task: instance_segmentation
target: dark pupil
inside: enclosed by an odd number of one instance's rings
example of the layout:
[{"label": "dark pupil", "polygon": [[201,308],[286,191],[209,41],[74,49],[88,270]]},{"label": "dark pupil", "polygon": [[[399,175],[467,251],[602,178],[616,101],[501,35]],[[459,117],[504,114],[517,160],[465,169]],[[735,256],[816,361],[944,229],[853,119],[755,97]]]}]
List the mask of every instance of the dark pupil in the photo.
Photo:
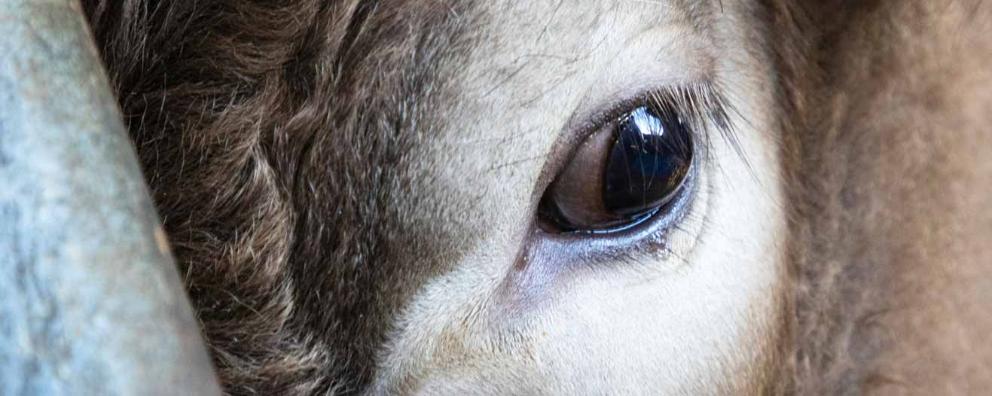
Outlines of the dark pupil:
[{"label": "dark pupil", "polygon": [[646,107],[640,107],[627,115],[617,126],[616,137],[605,167],[603,199],[606,209],[618,215],[627,217],[645,214],[666,203],[679,188],[690,167],[692,148],[686,128],[678,119],[671,120],[660,117]]}]

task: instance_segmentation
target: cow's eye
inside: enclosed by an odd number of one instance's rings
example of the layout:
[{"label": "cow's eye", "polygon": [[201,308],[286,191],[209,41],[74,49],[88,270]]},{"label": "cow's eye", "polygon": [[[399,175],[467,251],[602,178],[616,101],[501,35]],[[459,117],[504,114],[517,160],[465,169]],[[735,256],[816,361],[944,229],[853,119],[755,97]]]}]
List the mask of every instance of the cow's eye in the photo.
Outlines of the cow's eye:
[{"label": "cow's eye", "polygon": [[576,152],[571,160],[545,193],[540,205],[542,223],[559,232],[581,232],[604,233],[627,229],[642,222],[662,210],[683,188],[692,166],[693,150],[690,129],[674,111],[657,111],[643,105],[624,114],[617,120],[589,137]]}]

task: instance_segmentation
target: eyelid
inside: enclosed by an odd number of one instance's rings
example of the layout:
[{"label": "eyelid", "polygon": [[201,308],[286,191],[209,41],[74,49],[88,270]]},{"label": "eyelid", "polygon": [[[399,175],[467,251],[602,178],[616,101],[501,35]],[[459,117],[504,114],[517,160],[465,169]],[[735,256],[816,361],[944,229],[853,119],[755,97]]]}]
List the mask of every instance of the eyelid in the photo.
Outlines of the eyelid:
[{"label": "eyelid", "polygon": [[[615,102],[579,123],[573,122],[560,136],[549,156],[535,190],[533,206],[536,214],[542,198],[564,168],[571,162],[583,143],[591,136],[615,125],[623,115],[640,106],[675,112],[687,126],[693,140],[693,161],[681,191],[658,211],[642,222],[622,230],[614,230],[604,235],[593,233],[548,233],[535,223],[534,229],[538,250],[550,249],[556,252],[556,261],[583,263],[587,265],[609,264],[625,257],[662,254],[670,249],[668,241],[673,232],[686,232],[681,225],[688,218],[698,219],[707,217],[705,199],[700,199],[709,188],[706,184],[710,158],[711,137],[715,132],[726,138],[732,136],[733,126],[728,115],[732,110],[717,88],[709,83],[701,82],[649,89],[637,95]],[[534,216],[536,222],[541,216]]]},{"label": "eyelid", "polygon": [[[553,172],[546,172],[554,177],[548,179],[548,183],[536,191],[541,191],[541,200],[552,191],[553,185],[577,158],[585,144],[595,135],[615,128],[634,111],[645,108],[662,119],[672,120],[684,126],[690,140],[697,143],[691,145],[691,158],[695,158],[690,165],[694,171],[700,166],[699,161],[706,162],[711,126],[715,126],[719,129],[730,128],[724,101],[709,84],[696,84],[661,88],[647,91],[637,96],[619,102],[599,113],[588,122],[586,127],[572,130],[566,138],[568,143],[567,155],[562,155],[554,161]],[[574,232],[589,234],[611,234],[619,230],[612,228],[596,232],[581,232],[589,230],[579,230]],[[638,225],[644,221],[635,221]],[[538,200],[539,206],[544,204]]]},{"label": "eyelid", "polygon": [[617,122],[623,115],[639,106],[647,106],[656,111],[673,111],[684,119],[694,137],[701,144],[694,145],[694,155],[701,159],[706,159],[707,148],[711,145],[711,136],[716,133],[726,140],[738,153],[742,153],[734,127],[730,121],[729,113],[736,113],[722,94],[720,88],[708,81],[702,81],[662,86],[644,90],[636,95],[614,102],[604,109],[586,118],[582,121],[570,124],[555,144],[548,157],[548,161],[539,178],[536,192],[542,192],[553,182],[555,177],[574,156],[580,145],[593,134]]},{"label": "eyelid", "polygon": [[676,111],[685,121],[698,144],[693,145],[693,156],[700,161],[708,162],[712,135],[715,133],[728,142],[747,164],[746,158],[737,139],[734,125],[730,121],[729,113],[738,114],[725,98],[720,88],[708,80],[675,83],[642,90],[639,94],[616,101],[590,116],[576,119],[574,115],[548,153],[544,166],[536,181],[531,200],[532,207],[536,210],[545,192],[556,179],[558,175],[573,158],[580,147],[591,135],[616,123],[622,115],[639,106],[649,106],[653,109],[668,107],[669,111]]},{"label": "eyelid", "polygon": [[[697,198],[701,190],[706,188],[701,180],[703,170],[694,166],[687,176],[683,190],[677,194],[675,198],[660,209],[662,215],[653,214],[638,223],[622,229],[615,229],[605,233],[583,232],[552,233],[540,231],[541,239],[559,246],[567,244],[577,251],[571,253],[576,257],[581,257],[593,264],[603,260],[615,259],[621,256],[629,256],[641,253],[652,253],[669,249],[665,242],[669,233],[688,216],[692,215],[698,205]],[[578,246],[574,242],[581,242]]]},{"label": "eyelid", "polygon": [[714,133],[724,140],[747,164],[747,160],[737,135],[737,131],[730,118],[731,113],[738,114],[719,89],[710,83],[696,84],[665,89],[649,99],[649,105],[658,106],[653,109],[660,114],[667,111],[672,112],[676,116],[682,117],[682,121],[686,123],[700,144],[694,146],[695,153],[699,158],[709,160],[708,155]]},{"label": "eyelid", "polygon": [[693,82],[659,87],[644,90],[633,96],[614,102],[604,109],[592,115],[573,129],[590,132],[616,120],[624,114],[639,106],[648,106],[654,109],[665,107],[669,108],[688,118],[694,128],[703,126],[698,124],[707,121],[713,122],[720,129],[731,127],[728,115],[731,109],[720,89],[709,82]]}]

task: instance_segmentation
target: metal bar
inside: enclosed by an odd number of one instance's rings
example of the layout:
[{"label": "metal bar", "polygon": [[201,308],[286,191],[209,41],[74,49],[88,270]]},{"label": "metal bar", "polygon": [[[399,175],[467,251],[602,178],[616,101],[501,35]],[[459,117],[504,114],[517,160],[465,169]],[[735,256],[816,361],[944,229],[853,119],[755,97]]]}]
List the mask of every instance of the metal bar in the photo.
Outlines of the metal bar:
[{"label": "metal bar", "polygon": [[136,159],[77,0],[0,0],[0,261],[0,394],[219,394],[218,384]]}]

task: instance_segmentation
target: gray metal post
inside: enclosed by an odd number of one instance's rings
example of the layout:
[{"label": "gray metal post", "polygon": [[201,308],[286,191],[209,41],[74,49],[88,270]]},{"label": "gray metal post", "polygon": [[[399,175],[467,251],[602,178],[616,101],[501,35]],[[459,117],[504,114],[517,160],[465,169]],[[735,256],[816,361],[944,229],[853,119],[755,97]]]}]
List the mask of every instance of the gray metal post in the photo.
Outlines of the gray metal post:
[{"label": "gray metal post", "polygon": [[0,0],[0,394],[178,394],[218,394],[219,387],[131,146],[77,0]]}]

